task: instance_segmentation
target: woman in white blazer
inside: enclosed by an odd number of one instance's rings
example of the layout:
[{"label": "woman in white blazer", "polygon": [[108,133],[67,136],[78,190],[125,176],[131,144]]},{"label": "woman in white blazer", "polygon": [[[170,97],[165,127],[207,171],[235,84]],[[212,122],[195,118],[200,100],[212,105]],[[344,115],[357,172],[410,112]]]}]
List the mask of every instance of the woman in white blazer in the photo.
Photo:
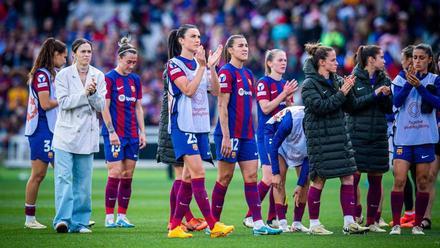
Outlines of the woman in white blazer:
[{"label": "woman in white blazer", "polygon": [[104,74],[90,64],[92,56],[92,43],[85,39],[76,39],[71,46],[75,62],[70,66],[63,69],[58,73],[55,82],[57,100],[59,104],[59,111],[54,131],[53,144],[55,154],[55,166],[54,170],[55,180],[55,203],[56,213],[53,223],[55,230],[59,233],[71,232],[90,233],[91,229],[87,229],[91,213],[91,186],[93,154],[99,151],[99,122],[96,113],[102,111],[105,105],[105,97],[106,91]]}]

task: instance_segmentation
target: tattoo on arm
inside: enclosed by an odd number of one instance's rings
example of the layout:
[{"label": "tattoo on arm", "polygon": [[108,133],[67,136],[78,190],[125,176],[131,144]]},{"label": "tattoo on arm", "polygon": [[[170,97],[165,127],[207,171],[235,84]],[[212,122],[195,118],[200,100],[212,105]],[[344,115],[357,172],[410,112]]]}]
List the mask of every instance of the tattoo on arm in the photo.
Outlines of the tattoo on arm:
[{"label": "tattoo on arm", "polygon": [[107,127],[109,133],[114,133],[115,131],[114,127],[111,121],[110,121],[106,123],[106,127]]}]

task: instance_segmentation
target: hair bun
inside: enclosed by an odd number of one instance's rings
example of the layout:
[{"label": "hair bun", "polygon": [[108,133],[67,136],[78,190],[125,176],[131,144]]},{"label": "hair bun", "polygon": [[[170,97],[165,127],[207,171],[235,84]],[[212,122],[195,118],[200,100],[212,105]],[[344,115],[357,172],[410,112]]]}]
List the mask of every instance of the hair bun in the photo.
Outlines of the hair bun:
[{"label": "hair bun", "polygon": [[127,35],[129,36],[126,36],[122,37],[118,43],[118,45],[119,47],[128,46],[126,45],[130,46],[131,36]]}]

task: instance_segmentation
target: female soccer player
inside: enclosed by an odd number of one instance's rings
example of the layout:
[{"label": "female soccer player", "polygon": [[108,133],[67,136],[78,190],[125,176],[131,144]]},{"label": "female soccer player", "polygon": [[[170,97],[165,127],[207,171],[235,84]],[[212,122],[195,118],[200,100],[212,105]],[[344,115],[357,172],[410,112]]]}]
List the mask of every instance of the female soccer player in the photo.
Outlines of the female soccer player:
[{"label": "female soccer player", "polygon": [[[309,184],[308,177],[309,169],[307,155],[306,141],[303,129],[304,106],[292,106],[284,109],[275,115],[266,122],[264,131],[266,148],[270,155],[271,167],[273,176],[272,180],[272,184],[274,188],[274,192],[277,214],[280,224],[280,229],[284,232],[308,232],[309,230],[305,227],[301,223],[307,199],[308,185]],[[289,167],[295,167],[298,177],[297,186],[294,193],[294,220],[290,230],[287,225],[285,206],[286,199],[285,184],[287,171]]]},{"label": "female soccer player", "polygon": [[367,198],[367,220],[366,224],[372,232],[387,232],[375,224],[375,219],[381,199],[382,183],[382,174],[388,171],[389,165],[387,131],[387,120],[385,114],[392,114],[392,102],[390,89],[391,81],[384,70],[384,63],[383,52],[380,47],[373,45],[359,46],[356,56],[357,64],[352,73],[356,78],[351,97],[355,98],[349,106],[348,128],[354,151],[358,171],[354,183],[355,200],[360,201],[357,196],[357,190],[360,178],[362,173],[368,173],[369,188]]},{"label": "female soccer player", "polygon": [[26,185],[25,214],[26,216],[25,227],[33,229],[43,229],[47,227],[39,223],[35,218],[36,206],[36,201],[40,184],[46,175],[48,163],[53,163],[54,154],[52,148],[52,142],[54,127],[57,115],[57,111],[58,103],[55,98],[54,79],[56,74],[56,70],[66,63],[67,50],[65,44],[60,41],[53,38],[47,38],[43,44],[34,65],[29,74],[29,102],[27,112],[25,134],[28,138],[30,146],[31,158],[31,175]]},{"label": "female soccer player", "polygon": [[[410,166],[410,173],[408,173],[404,189],[404,209],[405,207],[404,215],[400,219],[400,224],[401,228],[413,228],[415,219],[414,204],[414,199],[413,194],[415,195],[417,194],[416,179],[416,175],[415,166]],[[412,56],[414,45],[410,45],[401,50],[401,61],[402,69],[396,77],[406,78],[405,74],[406,72],[412,64]],[[394,117],[394,112],[392,115],[392,120],[389,124],[389,128],[393,133]],[[392,135],[389,144],[393,154],[394,150],[393,138]],[[393,222],[391,221],[389,226],[393,226]]]},{"label": "female soccer player", "polygon": [[[266,51],[265,62],[265,72],[266,76],[262,77],[257,83],[255,90],[258,104],[258,117],[257,140],[257,145],[262,168],[263,177],[258,186],[260,201],[263,201],[269,190],[270,194],[270,203],[267,224],[272,226],[276,217],[275,203],[273,199],[273,191],[270,190],[272,181],[272,175],[268,153],[267,153],[264,142],[264,127],[266,122],[275,114],[286,107],[287,103],[291,103],[293,94],[297,89],[297,84],[296,80],[287,81],[282,78],[282,76],[285,72],[287,64],[287,60],[286,53],[279,49],[274,49]],[[249,210],[243,222],[245,226],[252,228],[253,224],[250,210]]]},{"label": "female soccer player", "polygon": [[343,109],[349,104],[348,95],[354,84],[355,77],[351,76],[342,78],[336,74],[337,67],[336,54],[333,48],[310,43],[305,46],[309,56],[304,65],[304,71],[306,78],[303,84],[302,97],[305,106],[304,127],[307,143],[308,156],[310,164],[310,178],[312,182],[308,195],[308,204],[310,220],[310,233],[318,235],[328,235],[333,233],[324,228],[319,221],[319,210],[322,190],[327,179],[339,177],[341,181],[340,200],[344,217],[344,223],[343,232],[347,234],[363,233],[369,229],[355,223],[353,217],[354,198],[353,175],[356,170],[356,165],[353,155],[350,138],[347,134]]},{"label": "female soccer player", "polygon": [[53,139],[53,145],[56,156],[54,172],[55,184],[55,206],[56,214],[53,221],[53,226],[58,233],[72,232],[88,233],[92,231],[88,228],[91,211],[91,188],[93,153],[99,152],[99,121],[97,117],[97,112],[102,112],[105,106],[105,97],[106,91],[104,74],[90,64],[92,57],[92,45],[90,41],[82,38],[73,41],[72,50],[74,57],[74,64],[61,70],[57,75],[55,80],[56,90],[56,95],[59,105],[59,112],[55,127]]},{"label": "female soccer player", "polygon": [[[170,134],[168,134],[169,105],[169,100],[168,87],[169,89],[167,71],[165,70],[163,75],[164,83],[164,90],[163,94],[160,118],[159,129],[158,149],[157,150],[156,159],[158,163],[164,163],[174,168],[175,179],[171,188],[170,195],[170,212],[168,225],[167,229],[170,230],[171,221],[176,208],[176,204],[177,194],[182,183],[183,165],[183,161],[176,161]],[[182,228],[191,231],[199,231],[205,229],[207,226],[207,222],[202,218],[196,218],[194,217],[190,208],[189,207],[185,215],[186,222]]]},{"label": "female soccer player", "polygon": [[223,52],[226,63],[219,71],[220,87],[221,92],[218,98],[219,112],[219,119],[214,134],[214,138],[216,146],[216,154],[219,161],[218,166],[218,177],[212,195],[212,202],[213,216],[219,221],[223,206],[224,200],[228,185],[232,179],[236,162],[238,162],[241,169],[245,185],[245,195],[248,206],[252,213],[253,223],[253,235],[280,234],[281,230],[271,228],[263,224],[261,213],[261,202],[258,193],[257,180],[258,160],[258,154],[254,134],[254,130],[252,120],[252,100],[254,80],[251,71],[243,66],[248,57],[248,45],[244,36],[240,35],[233,35],[228,38]]},{"label": "female soccer player", "polygon": [[[432,210],[435,198],[436,192],[436,183],[440,165],[440,143],[437,143],[435,149],[436,159],[432,164],[430,168],[429,178],[430,188],[430,196],[428,205],[423,219],[421,223],[421,226],[425,229],[431,229]],[[440,71],[440,53],[438,53],[436,58],[437,62],[436,63],[437,67],[436,70],[438,74]],[[440,114],[438,110],[437,111],[437,123],[440,123]]]},{"label": "female soccer player", "polygon": [[424,235],[423,229],[420,225],[426,210],[429,200],[429,179],[430,163],[434,161],[435,157],[435,145],[439,140],[439,135],[436,117],[436,111],[440,106],[440,77],[435,74],[435,65],[433,59],[432,48],[428,45],[424,44],[420,44],[414,47],[413,54],[413,65],[409,67],[406,73],[406,78],[398,77],[393,81],[393,103],[397,110],[395,126],[394,142],[395,146],[394,157],[394,181],[393,190],[391,193],[391,204],[393,216],[393,227],[390,233],[392,235],[398,235],[401,233],[400,224],[400,218],[403,202],[403,192],[409,168],[411,164],[415,164],[416,168],[416,177],[417,191],[415,209],[415,222],[411,232],[416,235]]},{"label": "female soccer player", "polygon": [[[228,226],[216,221],[211,213],[211,209],[205,187],[205,171],[201,159],[212,162],[209,143],[210,119],[209,120],[208,90],[215,96],[219,91],[219,85],[215,67],[219,62],[221,51],[220,45],[214,53],[209,52],[209,56],[206,60],[204,47],[200,45],[200,33],[196,26],[190,25],[183,25],[178,29],[171,32],[168,41],[169,60],[167,67],[170,86],[169,90],[172,97],[169,128],[174,149],[176,160],[184,160],[183,180],[177,196],[177,204],[168,235],[169,238],[190,238],[193,234],[186,233],[180,226],[183,217],[189,207],[192,192],[203,215],[208,224],[211,237],[224,237],[234,230],[234,226]],[[206,67],[210,67],[211,75],[209,80]]]},{"label": "female soccer player", "polygon": [[[131,194],[131,188],[133,173],[138,159],[139,149],[146,147],[146,141],[142,107],[141,103],[142,95],[142,89],[139,76],[132,71],[136,68],[137,58],[137,49],[129,43],[130,39],[127,37],[122,37],[119,43],[117,67],[109,72],[105,75],[106,87],[107,91],[106,96],[105,107],[102,116],[105,124],[102,128],[102,133],[104,141],[104,149],[108,170],[108,178],[105,193],[105,206],[106,210],[105,227],[109,228],[120,227],[134,227],[127,218],[126,215]],[[118,202],[118,214],[116,223],[114,220],[114,209],[117,198]]]}]

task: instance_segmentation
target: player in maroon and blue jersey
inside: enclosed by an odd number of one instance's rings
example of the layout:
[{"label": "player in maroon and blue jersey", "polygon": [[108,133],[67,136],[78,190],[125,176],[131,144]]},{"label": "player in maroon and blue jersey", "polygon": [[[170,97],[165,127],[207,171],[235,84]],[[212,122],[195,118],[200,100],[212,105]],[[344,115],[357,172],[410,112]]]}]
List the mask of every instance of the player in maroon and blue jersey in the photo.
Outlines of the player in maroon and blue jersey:
[{"label": "player in maroon and blue jersey", "polygon": [[[129,43],[129,38],[123,37],[119,43],[117,67],[106,74],[105,77],[107,90],[106,99],[106,105],[102,115],[105,123],[102,130],[104,141],[104,146],[105,156],[108,168],[108,179],[106,187],[105,198],[106,213],[105,224],[106,228],[123,227],[135,227],[126,219],[126,214],[131,194],[131,187],[133,174],[138,156],[139,150],[146,146],[145,128],[143,118],[143,112],[141,103],[142,95],[142,90],[139,76],[133,72],[137,62],[137,49]],[[118,217],[116,223],[114,220],[114,209],[117,198],[118,202]]]},{"label": "player in maroon and blue jersey", "polygon": [[[192,193],[209,227],[210,236],[214,238],[226,236],[234,230],[234,226],[228,226],[215,220],[212,215],[211,208],[205,186],[205,171],[201,160],[212,161],[209,145],[210,122],[209,113],[208,92],[214,95],[218,94],[220,88],[215,67],[220,59],[221,44],[213,54],[210,50],[207,60],[205,51],[201,43],[200,31],[193,25],[185,24],[178,29],[172,30],[168,39],[168,55],[169,59],[167,66],[169,95],[171,96],[170,119],[168,130],[171,136],[176,160],[184,162],[181,186],[177,194],[176,207],[169,227],[168,238],[189,238],[193,236],[181,228],[182,218],[188,211]],[[210,76],[206,68],[210,68]]]},{"label": "player in maroon and blue jersey", "polygon": [[25,214],[26,216],[25,227],[32,229],[43,229],[47,227],[39,223],[35,217],[36,203],[39,187],[46,174],[49,163],[54,163],[54,153],[52,147],[52,142],[54,127],[57,115],[58,103],[55,98],[55,91],[54,80],[56,73],[56,68],[62,67],[66,62],[67,52],[66,45],[60,41],[53,38],[48,38],[43,44],[34,65],[29,74],[29,102],[27,112],[25,134],[28,138],[30,146],[31,164],[32,167],[30,176],[26,186],[25,203]]},{"label": "player in maroon and blue jersey", "polygon": [[254,79],[251,71],[243,66],[248,57],[248,45],[244,36],[240,35],[233,35],[228,39],[224,48],[224,56],[227,63],[219,71],[220,88],[219,103],[219,119],[214,134],[214,138],[216,146],[216,154],[219,161],[218,166],[218,177],[212,195],[212,211],[215,218],[219,221],[227,188],[233,176],[236,161],[238,162],[241,169],[245,184],[244,188],[247,203],[252,213],[253,221],[253,235],[281,234],[280,230],[271,228],[263,224],[261,216],[261,203],[258,191],[257,183],[258,155],[252,118],[252,100],[254,83]]},{"label": "player in maroon and blue jersey", "polygon": [[[287,60],[286,54],[283,50],[276,49],[266,51],[265,62],[265,76],[259,79],[255,88],[257,102],[258,114],[257,141],[257,145],[262,168],[263,177],[258,184],[258,188],[260,199],[262,202],[270,189],[270,202],[267,222],[269,226],[274,227],[280,226],[276,222],[276,211],[273,190],[271,190],[272,178],[271,165],[268,154],[265,147],[264,140],[264,127],[266,122],[279,111],[292,104],[293,94],[297,88],[297,84],[296,80],[287,81],[281,77],[286,72]],[[242,223],[248,227],[253,227],[250,209]]]}]

